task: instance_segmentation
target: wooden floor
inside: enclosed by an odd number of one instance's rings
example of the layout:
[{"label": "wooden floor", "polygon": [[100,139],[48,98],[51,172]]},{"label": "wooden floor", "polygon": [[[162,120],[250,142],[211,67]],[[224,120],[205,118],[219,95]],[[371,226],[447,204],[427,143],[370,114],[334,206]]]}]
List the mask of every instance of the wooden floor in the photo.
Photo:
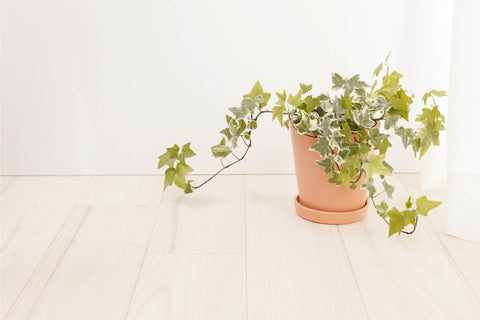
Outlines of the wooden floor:
[{"label": "wooden floor", "polygon": [[[387,225],[371,210],[365,220],[355,224],[336,226],[314,224],[296,216],[293,204],[296,184],[294,175],[221,176],[192,195],[186,196],[174,189],[162,193],[162,176],[84,176],[2,177],[1,182],[1,317],[5,319],[285,319],[480,319],[480,246],[442,234],[446,205],[433,212],[430,218],[421,218],[415,235],[387,238]],[[418,195],[419,176],[414,174],[395,175],[390,181],[397,187],[398,203],[405,202],[409,194]],[[432,198],[443,199],[446,195],[430,193]]]}]

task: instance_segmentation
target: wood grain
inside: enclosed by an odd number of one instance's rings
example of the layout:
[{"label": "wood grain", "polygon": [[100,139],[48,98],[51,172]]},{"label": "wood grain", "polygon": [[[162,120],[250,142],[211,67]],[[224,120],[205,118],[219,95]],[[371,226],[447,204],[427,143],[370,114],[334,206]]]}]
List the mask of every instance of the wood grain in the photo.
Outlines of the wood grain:
[{"label": "wood grain", "polygon": [[302,219],[295,214],[293,199],[296,192],[295,176],[247,176],[246,218],[247,234],[247,275],[248,319],[362,319],[367,318],[362,300],[347,256],[337,226],[316,224]]},{"label": "wood grain", "polygon": [[131,305],[128,319],[199,319],[245,319],[245,293],[244,254],[169,254],[165,255],[148,254]]},{"label": "wood grain", "polygon": [[[479,313],[477,304],[467,285],[455,267],[428,221],[420,217],[416,233],[409,236],[405,235],[388,237],[388,227],[376,214],[372,207],[367,218],[361,222],[349,225],[344,225],[339,227],[370,318],[377,319],[478,319]],[[403,209],[403,204],[409,196],[397,177],[389,178],[391,184],[396,187],[395,198],[390,202]]]},{"label": "wood grain", "polygon": [[2,317],[4,317],[31,276],[37,265],[64,223],[75,204],[88,184],[90,177],[18,177],[12,183],[2,194],[1,211],[2,229],[2,259],[1,263],[2,275],[1,291],[2,295],[1,304]]},{"label": "wood grain", "polygon": [[92,206],[88,214],[67,251],[47,284],[30,315],[31,319],[124,319],[127,314],[129,304],[145,254],[148,240],[151,233],[157,206]]},{"label": "wood grain", "polygon": [[79,205],[156,205],[160,203],[162,197],[163,183],[163,176],[94,176],[92,184],[79,201]]},{"label": "wood grain", "polygon": [[436,232],[440,240],[445,247],[449,255],[472,288],[476,292],[477,300],[480,304],[480,244],[470,242],[445,234],[444,232],[448,206],[448,200],[445,188],[439,188],[435,190],[424,191],[420,190],[421,182],[421,175],[417,174],[400,174],[399,178],[410,193],[416,196],[428,195],[429,199],[438,200],[442,200],[443,204],[429,214],[428,219]]},{"label": "wood grain", "polygon": [[[158,254],[169,253],[244,253],[244,217],[245,213],[244,200],[244,177],[239,175],[231,176],[220,176],[201,189],[196,190],[195,193],[186,195],[181,191],[174,189],[170,189],[165,192],[161,205],[159,215],[154,229],[149,252]],[[201,181],[203,177],[197,176],[197,180]]]}]

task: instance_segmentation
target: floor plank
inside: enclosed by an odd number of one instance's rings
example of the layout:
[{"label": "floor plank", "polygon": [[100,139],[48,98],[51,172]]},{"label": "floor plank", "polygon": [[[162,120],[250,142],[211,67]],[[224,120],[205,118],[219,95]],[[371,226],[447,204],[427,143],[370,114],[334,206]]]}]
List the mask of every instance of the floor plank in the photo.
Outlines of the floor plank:
[{"label": "floor plank", "polygon": [[363,319],[367,317],[337,226],[316,224],[302,219],[295,214],[293,201],[296,190],[295,177],[291,175],[275,176],[262,176],[247,176],[246,185],[247,192],[246,199],[247,254],[246,261],[247,275],[248,319]]},{"label": "floor plank", "polygon": [[[478,306],[461,275],[455,267],[428,221],[420,217],[416,233],[409,236],[404,235],[388,237],[388,228],[383,220],[379,218],[371,207],[368,217],[361,222],[339,227],[370,318],[377,319],[478,319],[479,313]],[[392,202],[398,206],[407,200],[408,196],[399,179],[394,177],[389,181],[396,187],[395,198]]]},{"label": "floor plank", "polygon": [[67,251],[50,279],[33,309],[30,318],[35,319],[123,319],[127,316],[128,307],[144,257],[157,210],[157,206],[102,206],[91,206],[88,214]]},{"label": "floor plank", "polygon": [[[158,218],[155,226],[149,251],[156,254],[173,253],[244,253],[244,217],[245,213],[244,202],[244,177],[240,175],[226,175],[218,177],[193,193],[187,195],[176,189],[168,189],[165,193],[162,201]],[[201,181],[204,177],[196,176],[197,180]]]},{"label": "floor plank", "polygon": [[419,187],[421,184],[421,175],[417,174],[402,174],[398,176],[410,192],[416,196],[426,195],[430,198],[436,200],[442,200],[443,204],[430,214],[428,218],[436,232],[445,246],[449,254],[465,278],[475,291],[477,295],[478,301],[480,301],[480,245],[451,236],[444,233],[448,205],[447,202],[448,198],[445,188],[439,188],[435,190],[421,191]]},{"label": "floor plank", "polygon": [[16,176],[0,176],[0,192],[1,192],[6,188],[15,180]]},{"label": "floor plank", "polygon": [[130,309],[128,319],[215,319],[245,319],[245,293],[244,254],[169,254],[165,255],[149,254],[145,262]]},{"label": "floor plank", "polygon": [[32,274],[42,257],[88,184],[90,177],[18,177],[12,183],[2,194],[1,208],[2,232],[2,253],[1,266],[2,272],[1,295],[1,306],[2,318],[7,313]]},{"label": "floor plank", "polygon": [[92,183],[79,202],[80,205],[156,205],[160,203],[162,197],[163,183],[163,176],[157,175],[152,176],[94,176]]},{"label": "floor plank", "polygon": [[8,313],[6,319],[27,319],[33,308],[40,296],[47,283],[69,247],[78,229],[90,211],[90,207],[86,206],[82,207],[75,207],[67,218],[52,242],[48,248],[27,282],[18,296],[15,302]]}]

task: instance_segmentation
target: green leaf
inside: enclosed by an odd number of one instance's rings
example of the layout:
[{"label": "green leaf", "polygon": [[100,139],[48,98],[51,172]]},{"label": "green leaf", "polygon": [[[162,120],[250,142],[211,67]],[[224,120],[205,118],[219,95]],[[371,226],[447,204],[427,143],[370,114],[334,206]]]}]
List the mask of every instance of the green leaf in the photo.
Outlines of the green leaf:
[{"label": "green leaf", "polygon": [[306,85],[302,83],[300,83],[300,89],[302,92],[304,94],[308,92],[312,89],[312,85]]},{"label": "green leaf", "polygon": [[211,149],[213,157],[218,158],[224,158],[228,156],[232,151],[230,147],[225,145],[218,144],[211,147]]},{"label": "green leaf", "polygon": [[412,207],[411,196],[410,196],[405,204],[407,209],[410,209]]},{"label": "green leaf", "polygon": [[354,179],[356,175],[358,169],[361,169],[361,165],[359,161],[356,157],[347,157],[345,162],[341,168],[338,178],[339,181],[342,181],[345,186],[346,190],[347,188],[347,191],[350,185],[350,181]]},{"label": "green leaf", "polygon": [[174,182],[176,186],[182,189],[183,189],[187,188],[186,187],[185,175],[193,171],[191,167],[184,163],[178,163],[177,165],[175,174],[174,178]]},{"label": "green leaf", "polygon": [[367,190],[369,194],[369,195],[367,196],[372,197],[375,195],[376,189],[374,185],[374,179],[370,178],[360,187],[364,190]]},{"label": "green leaf", "polygon": [[295,107],[298,107],[302,105],[304,101],[301,99],[302,93],[302,92],[300,89],[295,96],[293,96],[290,94],[289,94],[287,102],[291,105]]},{"label": "green leaf", "polygon": [[175,162],[178,158],[178,153],[180,149],[178,145],[174,144],[175,145],[171,147],[166,149],[167,151],[163,154],[158,157],[159,161],[158,165],[158,169],[159,169],[164,166],[166,166],[173,167],[173,166]]},{"label": "green leaf", "polygon": [[220,133],[226,136],[227,139],[230,140],[232,139],[232,135],[229,128],[226,128],[222,130],[221,129]]},{"label": "green leaf", "polygon": [[[262,96],[258,96],[258,97],[254,99],[257,101],[255,101],[248,97],[243,99],[241,105],[242,110],[243,108],[249,111],[249,113],[253,115],[253,112],[254,114],[256,108],[259,108],[259,103],[263,101],[263,100]],[[232,113],[234,113],[237,117],[237,112],[236,114],[233,110]],[[256,99],[259,98],[258,100]],[[239,117],[242,118],[244,117]]]},{"label": "green leaf", "polygon": [[394,186],[389,184],[388,184],[386,180],[383,180],[382,183],[383,186],[385,191],[386,192],[388,197],[391,198],[392,198],[392,195],[394,191]]},{"label": "green leaf", "polygon": [[275,103],[279,104],[284,103],[286,101],[287,97],[286,91],[284,89],[283,93],[281,93],[277,92],[276,95],[278,99],[279,100]]},{"label": "green leaf", "polygon": [[355,123],[359,126],[363,128],[371,128],[375,125],[375,121],[371,119],[370,113],[368,109],[369,108],[364,108],[359,112],[351,112],[352,117]]},{"label": "green leaf", "polygon": [[284,116],[283,114],[286,110],[286,108],[284,104],[283,104],[279,106],[274,106],[272,109],[272,121],[276,119],[278,119],[279,122],[282,127],[284,123]]},{"label": "green leaf", "polygon": [[427,103],[428,98],[433,96],[440,97],[447,96],[447,95],[446,91],[442,91],[432,90],[428,92],[423,95],[422,99],[425,106]]},{"label": "green leaf", "polygon": [[363,163],[362,167],[365,169],[367,179],[371,179],[374,174],[385,175],[391,175],[390,171],[389,170],[384,164],[384,162],[386,154],[382,154],[378,155],[374,154],[369,154],[367,157],[367,161]]},{"label": "green leaf", "polygon": [[389,141],[388,138],[386,138],[381,141],[382,142],[377,143],[374,149],[377,150],[379,150],[379,153],[382,154],[386,153],[387,149],[390,147],[392,147],[392,145]]},{"label": "green leaf", "polygon": [[397,208],[394,207],[386,213],[389,218],[389,237],[397,233],[400,234],[400,232],[406,227],[403,215]]},{"label": "green leaf", "polygon": [[367,132],[369,137],[368,143],[373,146],[375,146],[383,141],[389,137],[389,135],[387,134],[380,133],[380,130],[377,128],[373,128]]},{"label": "green leaf", "polygon": [[191,143],[187,143],[183,145],[181,151],[183,158],[189,158],[195,156],[196,154],[190,147]]},{"label": "green leaf", "polygon": [[394,114],[389,113],[385,114],[384,128],[387,130],[395,127],[397,123],[400,118],[400,115],[398,114]]},{"label": "green leaf", "polygon": [[316,163],[323,167],[324,169],[325,174],[327,174],[336,170],[336,165],[335,167],[333,156],[329,156],[320,160],[316,160]]},{"label": "green leaf", "polygon": [[382,201],[381,203],[376,206],[377,214],[381,217],[385,218],[387,217],[388,205],[385,201]]},{"label": "green leaf", "polygon": [[245,107],[232,107],[227,110],[231,111],[234,115],[236,120],[237,119],[242,119],[246,117],[249,113],[249,110]]},{"label": "green leaf", "polygon": [[373,73],[373,76],[377,77],[383,68],[384,63],[383,62],[379,64],[375,69]]},{"label": "green leaf", "polygon": [[334,72],[331,76],[331,77],[333,84],[332,89],[335,89],[340,88],[344,85],[345,81],[339,74],[335,73]]},{"label": "green leaf", "polygon": [[395,129],[395,134],[398,136],[402,138],[402,142],[405,149],[406,149],[411,142],[411,141],[414,137],[414,134],[413,129],[409,128],[399,127]]},{"label": "green leaf", "polygon": [[306,106],[306,112],[309,113],[311,112],[320,105],[321,102],[319,98],[314,98],[310,95],[306,97],[305,96],[304,102]]},{"label": "green leaf", "polygon": [[251,130],[253,130],[257,129],[257,121],[253,120],[251,121],[247,124],[247,128]]},{"label": "green leaf", "polygon": [[253,100],[260,95],[263,97],[263,102],[259,103],[259,108],[266,106],[271,96],[271,94],[269,93],[265,93],[259,81],[257,81],[254,85],[250,93],[243,96],[245,98],[249,98]]},{"label": "green leaf", "polygon": [[187,182],[184,190],[185,194],[193,193],[193,188],[191,184],[194,181],[192,180],[188,180],[188,182]]},{"label": "green leaf", "polygon": [[318,136],[317,141],[317,143],[313,145],[310,149],[311,150],[316,151],[321,154],[319,155],[322,157],[326,157],[331,154],[331,150],[329,145],[328,140],[325,136]]},{"label": "green leaf", "polygon": [[434,201],[428,200],[426,196],[422,196],[416,200],[416,209],[418,213],[422,215],[427,216],[429,211],[439,206],[442,202],[438,201]]},{"label": "green leaf", "polygon": [[398,114],[403,118],[408,121],[409,110],[409,106],[412,102],[413,101],[411,97],[407,95],[405,91],[403,89],[399,89],[395,94],[391,96],[390,101],[392,104],[392,112],[394,112]]},{"label": "green leaf", "polygon": [[168,168],[165,172],[164,185],[164,190],[163,188],[164,192],[167,187],[172,185],[173,183],[176,172],[175,168]]}]

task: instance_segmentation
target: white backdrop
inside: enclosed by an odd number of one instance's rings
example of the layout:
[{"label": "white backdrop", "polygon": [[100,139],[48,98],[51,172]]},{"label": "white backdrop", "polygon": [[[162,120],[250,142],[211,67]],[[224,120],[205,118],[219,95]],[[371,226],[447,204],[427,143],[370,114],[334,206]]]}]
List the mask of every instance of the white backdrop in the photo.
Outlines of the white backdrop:
[{"label": "white backdrop", "polygon": [[[268,1],[120,0],[94,0],[74,1],[52,0],[2,0],[2,129],[2,174],[156,174],[156,158],[170,144],[190,142],[199,156],[191,163],[198,173],[212,172],[219,165],[210,155],[209,147],[219,141],[226,108],[237,105],[256,80],[260,80],[267,91],[296,90],[299,82],[312,83],[318,91],[330,87],[330,73],[335,72],[346,75],[360,74],[368,81],[373,70],[391,49],[391,66],[406,75],[403,82],[420,98],[424,91],[432,89],[448,89],[451,19],[451,1],[315,1]],[[293,172],[289,136],[266,116],[254,138],[255,145],[247,162],[230,171],[234,173],[274,173]],[[398,171],[419,171],[420,165],[397,143],[390,161]]]}]

